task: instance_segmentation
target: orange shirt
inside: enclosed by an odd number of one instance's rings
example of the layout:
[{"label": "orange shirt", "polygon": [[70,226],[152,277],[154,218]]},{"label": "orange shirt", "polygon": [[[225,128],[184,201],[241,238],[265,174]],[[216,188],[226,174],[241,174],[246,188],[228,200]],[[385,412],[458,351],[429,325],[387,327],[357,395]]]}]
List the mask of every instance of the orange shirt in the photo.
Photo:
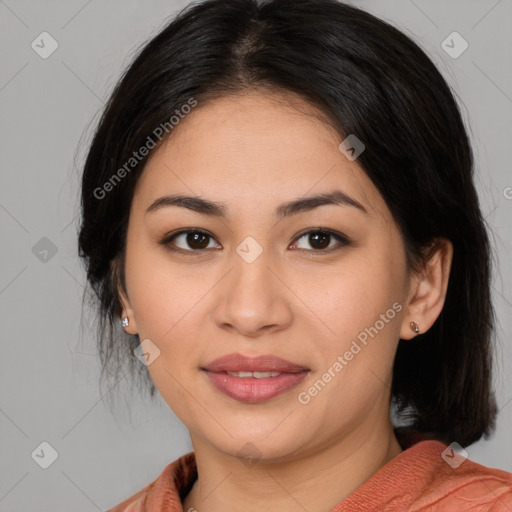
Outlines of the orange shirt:
[{"label": "orange shirt", "polygon": [[[443,459],[442,454],[448,445],[436,440],[423,440],[412,445],[382,467],[368,480],[330,511],[333,512],[512,512],[512,473],[484,466],[467,459],[455,468]],[[192,451],[167,466],[158,478],[130,498],[106,512],[183,512],[181,501],[189,491],[197,478],[197,471],[194,454]]]}]

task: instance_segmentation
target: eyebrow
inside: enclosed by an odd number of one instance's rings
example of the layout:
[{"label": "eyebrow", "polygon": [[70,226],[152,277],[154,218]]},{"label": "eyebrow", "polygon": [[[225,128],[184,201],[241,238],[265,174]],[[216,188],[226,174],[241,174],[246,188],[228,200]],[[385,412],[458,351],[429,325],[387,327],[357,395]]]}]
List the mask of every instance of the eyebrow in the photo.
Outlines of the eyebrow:
[{"label": "eyebrow", "polygon": [[[318,207],[326,205],[351,206],[368,215],[368,212],[361,203],[346,194],[340,190],[336,190],[329,193],[325,193],[301,198],[284,203],[278,206],[275,212],[275,216],[279,219],[291,216],[298,213],[310,211]],[[198,196],[176,195],[168,195],[158,198],[147,208],[146,213],[154,212],[165,207],[176,206],[185,208],[205,215],[227,218],[227,208],[225,204],[213,201],[207,200]]]}]

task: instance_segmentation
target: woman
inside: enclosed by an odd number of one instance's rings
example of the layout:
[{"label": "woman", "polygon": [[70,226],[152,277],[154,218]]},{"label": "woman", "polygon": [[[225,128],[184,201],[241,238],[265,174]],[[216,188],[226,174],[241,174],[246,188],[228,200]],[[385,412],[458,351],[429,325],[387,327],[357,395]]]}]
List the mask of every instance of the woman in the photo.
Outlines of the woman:
[{"label": "woman", "polygon": [[[512,510],[512,474],[470,462],[464,448],[493,432],[497,408],[491,387],[493,310],[490,300],[490,261],[488,237],[472,179],[473,163],[468,137],[450,89],[425,53],[400,31],[364,12],[333,0],[211,0],[190,6],[144,47],[116,87],[101,120],[86,161],[82,186],[82,221],[79,243],[89,282],[99,301],[100,346],[105,372],[115,376],[125,362],[134,378],[140,369],[153,395],[156,389],[189,430],[194,451],[169,464],[154,482],[110,511],[306,510],[311,512],[362,510]],[[394,407],[402,426],[391,421],[390,408]]]}]

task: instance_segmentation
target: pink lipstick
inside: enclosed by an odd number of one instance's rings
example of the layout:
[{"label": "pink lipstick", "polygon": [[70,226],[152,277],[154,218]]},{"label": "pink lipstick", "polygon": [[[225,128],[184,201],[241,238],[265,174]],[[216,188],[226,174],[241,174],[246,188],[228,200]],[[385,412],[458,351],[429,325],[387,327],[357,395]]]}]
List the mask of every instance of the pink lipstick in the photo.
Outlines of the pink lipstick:
[{"label": "pink lipstick", "polygon": [[263,355],[255,358],[251,358],[238,354],[231,354],[217,359],[201,368],[205,373],[210,381],[217,389],[230,397],[243,402],[254,403],[265,401],[287,391],[300,383],[309,373],[309,369],[271,355]]}]

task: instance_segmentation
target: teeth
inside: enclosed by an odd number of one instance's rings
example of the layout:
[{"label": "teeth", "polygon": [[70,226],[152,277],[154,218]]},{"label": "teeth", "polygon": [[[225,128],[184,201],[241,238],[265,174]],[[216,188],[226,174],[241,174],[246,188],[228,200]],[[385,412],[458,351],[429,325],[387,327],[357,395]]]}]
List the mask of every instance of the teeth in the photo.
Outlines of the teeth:
[{"label": "teeth", "polygon": [[280,376],[281,372],[272,371],[264,372],[253,372],[242,371],[238,372],[226,372],[230,375],[235,377],[244,378],[267,378]]}]

